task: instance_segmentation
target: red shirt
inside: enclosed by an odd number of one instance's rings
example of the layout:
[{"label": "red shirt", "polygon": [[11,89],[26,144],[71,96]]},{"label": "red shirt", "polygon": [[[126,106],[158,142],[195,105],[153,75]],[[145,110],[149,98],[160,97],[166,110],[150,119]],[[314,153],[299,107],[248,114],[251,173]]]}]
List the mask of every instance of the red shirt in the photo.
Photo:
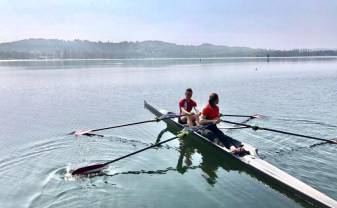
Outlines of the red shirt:
[{"label": "red shirt", "polygon": [[186,111],[191,112],[192,108],[197,106],[197,103],[193,100],[192,99],[188,100],[187,101],[184,97],[184,99],[179,100],[179,107],[180,113],[182,113],[181,110],[181,108],[184,108]]},{"label": "red shirt", "polygon": [[218,117],[219,115],[219,110],[218,106],[212,107],[212,106],[208,104],[203,108],[202,113],[202,115],[206,117],[207,120],[212,120]]}]

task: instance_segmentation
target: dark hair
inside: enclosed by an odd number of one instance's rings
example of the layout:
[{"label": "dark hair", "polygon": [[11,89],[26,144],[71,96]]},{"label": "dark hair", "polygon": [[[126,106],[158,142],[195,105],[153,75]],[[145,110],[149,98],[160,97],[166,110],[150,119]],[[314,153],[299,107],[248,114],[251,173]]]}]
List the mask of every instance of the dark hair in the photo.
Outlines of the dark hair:
[{"label": "dark hair", "polygon": [[190,92],[193,93],[192,89],[191,88],[187,88],[186,91],[186,92]]},{"label": "dark hair", "polygon": [[218,100],[219,99],[217,94],[215,93],[211,93],[209,96],[209,102],[208,100],[209,103],[212,107],[215,106],[215,100]]}]

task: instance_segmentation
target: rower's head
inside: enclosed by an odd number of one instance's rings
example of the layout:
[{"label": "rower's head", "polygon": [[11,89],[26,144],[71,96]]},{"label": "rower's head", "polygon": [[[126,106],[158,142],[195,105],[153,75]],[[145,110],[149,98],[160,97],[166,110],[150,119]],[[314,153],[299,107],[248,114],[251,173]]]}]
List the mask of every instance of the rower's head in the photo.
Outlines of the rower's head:
[{"label": "rower's head", "polygon": [[211,93],[209,96],[209,102],[208,100],[209,104],[213,107],[216,106],[219,102],[219,98],[217,94],[215,93]]},{"label": "rower's head", "polygon": [[193,92],[191,88],[187,88],[185,92],[185,95],[186,99],[191,99]]}]

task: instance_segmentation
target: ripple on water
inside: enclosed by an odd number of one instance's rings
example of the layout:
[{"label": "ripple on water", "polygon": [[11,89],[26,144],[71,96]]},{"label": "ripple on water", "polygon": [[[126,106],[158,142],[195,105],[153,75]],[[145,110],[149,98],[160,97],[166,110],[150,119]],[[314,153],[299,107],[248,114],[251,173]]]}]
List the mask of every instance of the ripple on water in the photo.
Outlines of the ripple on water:
[{"label": "ripple on water", "polygon": [[[336,176],[334,167],[337,162],[336,157],[332,156],[335,151],[333,145],[326,144],[326,145],[317,146],[313,148],[305,147],[297,149],[297,151],[291,151],[287,153],[280,154],[279,157],[267,158],[268,160],[277,165],[292,175],[302,180],[306,183],[325,193],[334,198],[337,198],[337,192],[336,194],[337,185]],[[330,183],[326,183],[327,180]]]},{"label": "ripple on water", "polygon": [[[202,162],[199,157],[192,157],[193,166],[187,167],[188,171],[177,177],[176,161],[171,159],[177,157],[176,147],[172,146],[163,146],[160,150],[154,149],[134,156],[108,167],[103,174],[98,177],[72,177],[70,171],[81,166],[96,163],[101,163],[129,153],[151,144],[136,139],[124,138],[110,136],[102,138],[94,137],[90,138],[85,137],[77,139],[66,137],[52,138],[47,141],[42,141],[24,146],[15,153],[15,157],[1,158],[0,167],[0,173],[14,186],[8,187],[8,191],[17,194],[17,200],[25,207],[81,207],[138,205],[137,203],[154,206],[156,202],[150,199],[143,201],[144,195],[153,194],[157,197],[161,194],[169,192],[165,197],[176,197],[178,193],[185,194],[186,187],[191,188],[184,197],[179,199],[181,204],[190,202],[196,194],[200,196],[199,205],[204,205],[201,199],[216,206],[221,206],[225,197],[232,199],[232,205],[241,204],[233,199],[234,193],[230,192],[223,193],[223,190],[234,190],[246,193],[253,193],[261,189],[261,185],[254,191],[254,187],[259,183],[254,179],[248,179],[234,171],[229,173],[221,169],[216,171],[218,183],[211,190],[208,183],[199,184],[203,174],[198,163]],[[282,167],[289,168],[290,172],[299,166],[306,170],[310,170],[310,165],[304,167],[302,162],[313,158],[306,154],[299,160],[294,159],[289,153],[288,160],[292,163],[275,160],[274,162]],[[320,160],[315,161],[314,164],[322,164],[330,155],[319,155]],[[271,192],[268,188],[263,188],[261,193],[268,193],[276,198],[280,195]],[[245,200],[253,202],[261,195],[252,196],[248,194]],[[273,203],[288,203],[293,204],[284,198]],[[333,178],[333,175],[326,175],[324,167],[321,172],[315,172]],[[303,171],[302,179],[307,180],[315,175],[305,178],[307,172]],[[18,184],[13,182],[19,178],[26,178]],[[326,187],[324,191],[332,190],[334,185]],[[165,175],[165,177],[152,177],[156,175]],[[244,187],[237,189],[238,183]],[[158,170],[153,170],[153,167],[158,167]],[[317,181],[317,187],[322,181]],[[193,185],[197,181],[198,186]],[[135,174],[140,176],[135,178]],[[208,191],[212,191],[211,196]]]},{"label": "ripple on water", "polygon": [[[89,138],[85,137],[81,138],[77,138],[67,136],[51,138],[33,143],[27,144],[5,158],[1,158],[0,163],[0,173],[2,176],[2,181],[6,181],[6,193],[15,193],[15,200],[24,207],[83,207],[101,205],[94,200],[84,203],[86,197],[101,198],[107,196],[111,189],[123,189],[122,186],[110,179],[113,176],[118,177],[138,174],[149,175],[164,174],[172,169],[160,171],[145,170],[157,165],[161,159],[155,154],[158,150],[154,149],[132,157],[110,166],[105,171],[106,175],[102,177],[86,178],[75,178],[70,175],[70,171],[84,165],[95,163],[102,163],[150,145],[151,143],[142,142],[136,139],[122,138],[111,136],[101,138],[95,137]],[[158,148],[168,152],[175,147],[168,146],[163,146]],[[122,193],[115,193],[124,199],[125,195]],[[127,167],[132,167],[134,171],[130,171]],[[129,189],[133,184],[128,184]],[[14,184],[9,187],[8,184]],[[8,207],[12,206],[8,203]]]},{"label": "ripple on water", "polygon": [[[86,207],[95,206],[95,202],[90,200],[85,202],[84,203],[84,199],[93,195],[93,194],[98,195],[103,195],[107,193],[105,187],[107,183],[92,182],[94,180],[90,178],[72,177],[70,173],[70,166],[66,166],[55,169],[50,170],[44,180],[40,182],[41,187],[38,193],[34,194],[29,200],[28,207],[82,207]],[[113,186],[115,184],[109,184]]]}]

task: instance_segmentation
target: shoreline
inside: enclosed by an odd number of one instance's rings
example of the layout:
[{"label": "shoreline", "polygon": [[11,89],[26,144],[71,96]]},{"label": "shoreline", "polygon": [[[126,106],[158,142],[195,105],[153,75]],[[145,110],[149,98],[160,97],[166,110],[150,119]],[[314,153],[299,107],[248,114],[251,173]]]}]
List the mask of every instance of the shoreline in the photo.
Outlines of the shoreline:
[{"label": "shoreline", "polygon": [[163,58],[126,58],[106,59],[102,58],[82,59],[0,59],[0,62],[42,62],[75,61],[155,61],[176,60],[208,60],[263,60],[272,59],[276,60],[281,59],[337,59],[337,56],[286,56],[282,57],[268,57],[270,58],[264,57],[210,57],[188,58]]}]

